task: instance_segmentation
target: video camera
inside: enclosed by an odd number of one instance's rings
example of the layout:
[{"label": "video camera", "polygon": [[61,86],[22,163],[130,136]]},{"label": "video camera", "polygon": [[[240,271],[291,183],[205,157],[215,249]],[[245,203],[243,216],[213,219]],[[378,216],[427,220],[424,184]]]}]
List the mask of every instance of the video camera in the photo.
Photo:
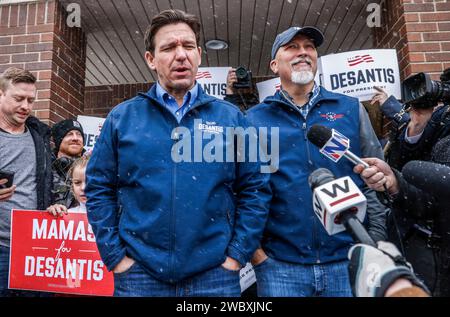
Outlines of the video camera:
[{"label": "video camera", "polygon": [[405,104],[415,108],[426,108],[435,107],[438,102],[450,103],[450,68],[446,68],[440,77],[441,81],[431,80],[429,74],[423,73],[419,73],[408,78],[402,83],[402,98]]},{"label": "video camera", "polygon": [[252,72],[244,67],[240,66],[241,67],[237,67],[235,73],[236,73],[237,81],[232,86],[236,89],[248,88],[252,88]]}]

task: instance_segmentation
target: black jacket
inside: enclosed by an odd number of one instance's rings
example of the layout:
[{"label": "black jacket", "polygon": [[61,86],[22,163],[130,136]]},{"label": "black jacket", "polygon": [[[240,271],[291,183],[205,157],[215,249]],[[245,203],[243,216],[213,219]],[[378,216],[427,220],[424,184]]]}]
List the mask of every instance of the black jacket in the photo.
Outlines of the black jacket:
[{"label": "black jacket", "polygon": [[[450,165],[450,106],[444,106],[434,112],[419,141],[415,144],[409,144],[405,140],[406,127],[402,130],[396,143],[391,149],[391,156],[387,158],[390,166],[400,171],[407,162],[414,160],[430,161],[446,165]],[[400,192],[394,201],[394,207],[416,218],[433,217],[436,210],[437,198],[424,192],[405,181],[400,173],[396,170],[396,175],[399,182]]]},{"label": "black jacket", "polygon": [[72,165],[75,160],[75,158],[62,157],[60,158],[53,157],[52,165],[53,179],[53,196],[54,200],[53,203],[65,205],[67,208],[71,208],[77,206],[78,204],[71,190],[71,180],[68,175],[70,169]]},{"label": "black jacket", "polygon": [[405,135],[407,128],[407,124],[403,125],[403,127],[398,133],[396,138],[392,144],[386,159],[390,166],[400,170],[408,161],[417,160],[430,161],[433,148],[439,141],[449,135],[450,135],[450,106],[442,106],[434,112],[430,120],[426,126],[418,143],[410,144],[405,141]]},{"label": "black jacket", "polygon": [[398,180],[400,192],[395,196],[393,203],[394,217],[389,217],[389,227],[390,238],[393,242],[397,242],[398,235],[394,234],[393,219],[398,222],[400,234],[405,248],[407,260],[412,262],[416,272],[424,278],[428,286],[433,290],[433,285],[438,282],[435,295],[450,296],[450,270],[448,266],[450,262],[450,231],[450,215],[449,211],[450,201],[449,197],[441,197],[432,194],[432,189],[430,189],[431,194],[423,191],[406,181],[400,171],[407,162],[414,160],[430,161],[450,166],[450,107],[446,106],[436,110],[417,144],[409,144],[404,140],[406,128],[399,134],[399,138],[392,149],[388,161],[390,165],[399,169],[394,171]]},{"label": "black jacket", "polygon": [[234,94],[226,94],[224,98],[224,100],[229,102],[239,107],[241,111],[245,112],[246,111],[252,107],[260,103],[259,100],[258,95],[255,93],[243,93],[241,94],[238,93]]},{"label": "black jacket", "polygon": [[26,122],[26,125],[32,136],[34,142],[36,153],[36,173],[37,195],[37,208],[40,210],[44,210],[53,203],[52,193],[53,185],[53,179],[51,165],[50,133],[50,128],[35,117],[29,117]]}]

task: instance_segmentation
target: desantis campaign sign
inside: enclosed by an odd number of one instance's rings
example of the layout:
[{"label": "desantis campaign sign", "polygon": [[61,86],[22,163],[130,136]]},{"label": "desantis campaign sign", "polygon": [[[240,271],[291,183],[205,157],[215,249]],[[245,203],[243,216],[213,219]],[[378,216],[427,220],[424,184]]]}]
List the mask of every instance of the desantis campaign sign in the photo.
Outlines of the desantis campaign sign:
[{"label": "desantis campaign sign", "polygon": [[226,85],[227,87],[226,81],[228,72],[232,67],[210,67],[206,68],[199,68],[196,77],[197,82],[198,82],[205,92],[207,94],[215,97],[220,99],[224,99],[226,92]]},{"label": "desantis campaign sign", "polygon": [[281,86],[280,79],[279,77],[271,79],[261,82],[257,83],[256,85],[258,92],[260,102],[263,102],[265,98],[266,98],[273,95],[279,90]]},{"label": "desantis campaign sign", "polygon": [[88,223],[86,213],[77,213],[73,212],[63,217],[55,217],[44,211],[13,210],[11,218],[11,246],[9,280],[9,288],[84,295],[112,296],[114,288],[114,281],[113,274],[107,270],[99,255],[92,229]]},{"label": "desantis campaign sign", "polygon": [[84,147],[86,151],[90,151],[94,149],[93,148],[100,134],[105,118],[86,116],[79,115],[76,120],[79,121],[83,128],[84,136],[84,140],[85,142]]},{"label": "desantis campaign sign", "polygon": [[327,89],[334,92],[340,93],[358,98],[361,102],[370,100],[377,91],[372,87],[377,86],[382,88],[386,91],[388,95],[393,95],[396,99],[401,99],[401,90],[399,70],[396,52],[394,49],[373,49],[367,50],[352,51],[336,54],[327,55],[320,58],[321,81],[323,86]]}]

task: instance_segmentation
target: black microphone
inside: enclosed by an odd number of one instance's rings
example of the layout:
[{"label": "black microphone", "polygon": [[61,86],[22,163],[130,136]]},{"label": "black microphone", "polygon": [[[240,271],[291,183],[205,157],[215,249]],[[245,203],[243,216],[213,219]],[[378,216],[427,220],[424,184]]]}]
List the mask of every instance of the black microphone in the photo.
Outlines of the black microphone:
[{"label": "black microphone", "polygon": [[[335,136],[336,130],[327,127],[319,124],[316,124],[311,127],[307,133],[307,137],[309,141],[322,150],[328,142],[332,142],[332,144],[338,148],[345,149],[343,156],[349,160],[356,165],[361,163],[364,167],[368,169],[369,165],[356,155],[348,150],[348,144],[341,138]],[[348,140],[344,135],[338,134],[342,137]],[[331,156],[326,155],[331,159]],[[336,152],[334,155],[338,155]],[[336,158],[340,160],[340,157]]]},{"label": "black microphone", "polygon": [[424,161],[410,161],[402,168],[402,174],[406,181],[434,197],[438,200],[450,201],[450,167],[436,163]]},{"label": "black microphone", "polygon": [[[316,214],[328,233],[331,234],[337,233],[343,230],[338,228],[340,222],[342,223],[347,231],[350,232],[354,239],[362,243],[376,247],[377,246],[355,214],[355,212],[365,214],[366,199],[353,182],[350,177],[346,177],[336,180],[332,172],[324,168],[319,168],[311,173],[308,179],[309,185],[314,193],[313,196],[313,207]],[[353,198],[356,199],[348,206],[341,210],[335,208],[339,205]],[[334,215],[334,221],[328,218],[333,213]],[[319,189],[316,188],[326,184],[330,185]]]}]

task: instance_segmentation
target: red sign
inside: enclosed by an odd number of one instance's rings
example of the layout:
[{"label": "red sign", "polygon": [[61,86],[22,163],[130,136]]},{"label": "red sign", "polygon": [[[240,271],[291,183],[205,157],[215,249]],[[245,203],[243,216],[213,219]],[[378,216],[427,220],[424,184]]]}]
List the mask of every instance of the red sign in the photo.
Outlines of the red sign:
[{"label": "red sign", "polygon": [[114,288],[114,281],[113,274],[107,270],[99,255],[92,229],[88,222],[86,213],[73,213],[57,218],[44,211],[38,211],[12,210],[11,221],[11,249],[9,279],[9,288],[84,295],[112,296]]}]

